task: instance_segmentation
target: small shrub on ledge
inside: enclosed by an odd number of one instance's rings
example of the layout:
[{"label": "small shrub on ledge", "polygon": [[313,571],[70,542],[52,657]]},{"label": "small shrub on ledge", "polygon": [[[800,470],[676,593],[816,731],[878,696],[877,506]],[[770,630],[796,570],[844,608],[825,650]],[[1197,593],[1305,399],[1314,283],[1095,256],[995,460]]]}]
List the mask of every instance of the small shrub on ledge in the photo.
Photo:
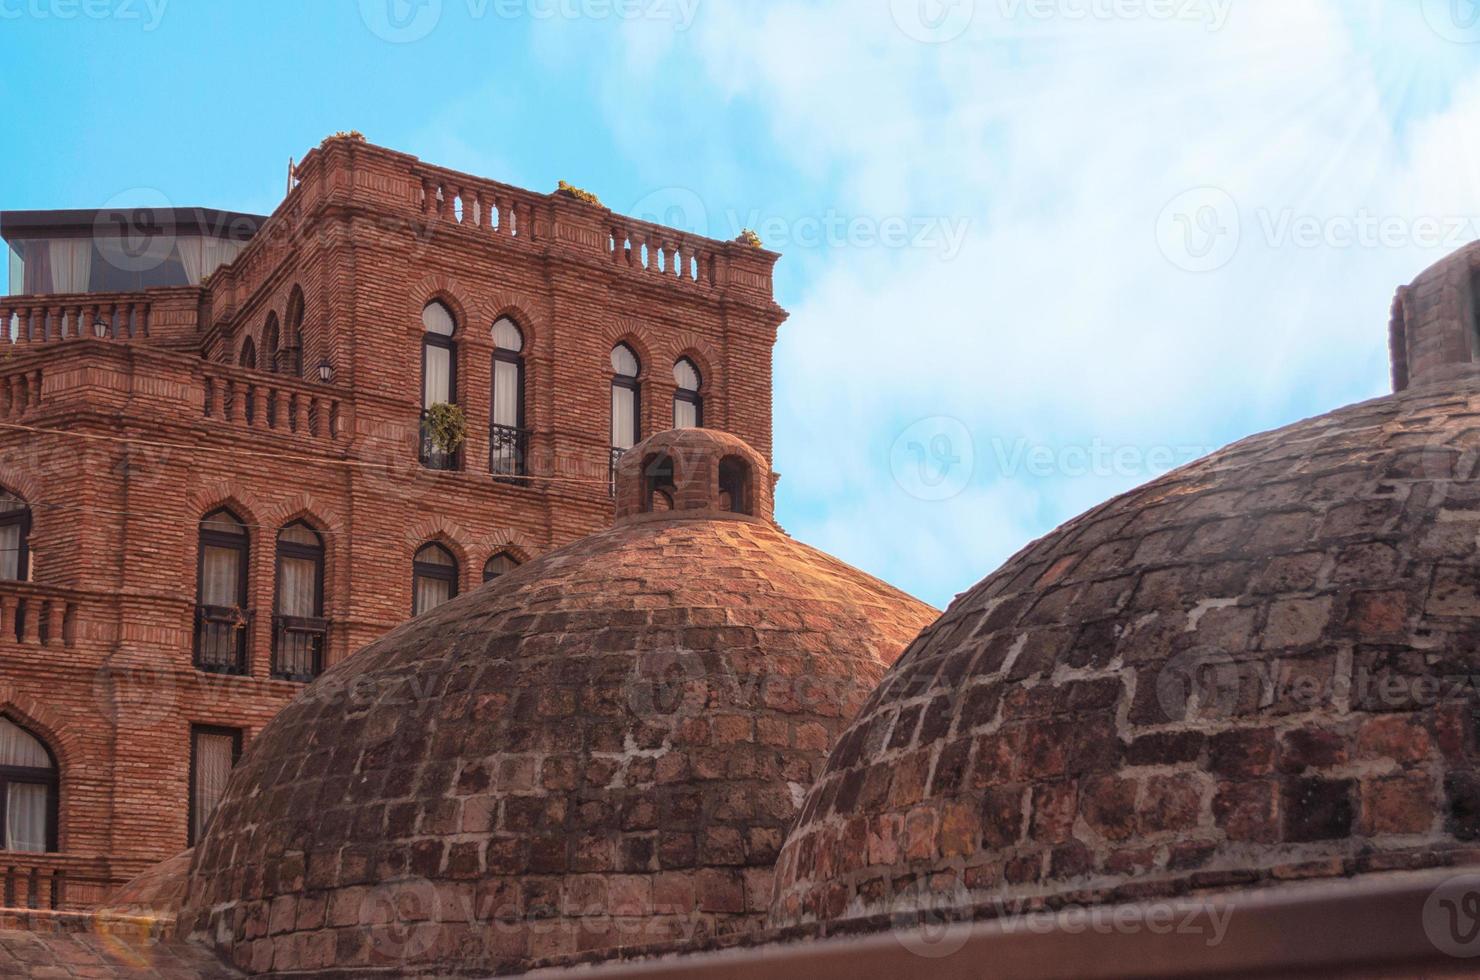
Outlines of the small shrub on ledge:
[{"label": "small shrub on ledge", "polygon": [[736,238],[736,242],[758,249],[763,247],[762,240],[756,232],[748,228],[743,230]]},{"label": "small shrub on ledge", "polygon": [[366,137],[360,132],[356,130],[338,131],[327,137],[321,142],[321,146],[325,145],[332,141],[343,139],[359,142],[366,142]]},{"label": "small shrub on ledge", "polygon": [[447,403],[436,403],[428,408],[423,422],[427,436],[433,447],[440,452],[450,456],[457,452],[466,440],[467,424],[465,413],[459,405]]},{"label": "small shrub on ledge", "polygon": [[572,185],[562,179],[558,184],[557,194],[575,199],[599,207],[604,207],[599,198],[594,194]]}]

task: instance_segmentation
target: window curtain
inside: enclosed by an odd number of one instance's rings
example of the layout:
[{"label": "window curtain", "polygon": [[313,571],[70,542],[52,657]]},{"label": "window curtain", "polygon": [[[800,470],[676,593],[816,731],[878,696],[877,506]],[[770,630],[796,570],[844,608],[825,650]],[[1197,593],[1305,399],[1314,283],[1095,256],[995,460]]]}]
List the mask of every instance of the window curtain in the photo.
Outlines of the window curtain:
[{"label": "window curtain", "polygon": [[676,399],[674,403],[674,428],[681,428],[698,427],[697,406],[692,402]]},{"label": "window curtain", "polygon": [[308,618],[317,617],[316,599],[317,595],[317,563],[308,559],[284,557],[280,560],[279,603],[278,614],[289,617]]},{"label": "window curtain", "polygon": [[48,251],[53,293],[80,293],[88,290],[92,265],[93,246],[91,238],[55,239],[49,242]]},{"label": "window curtain", "polygon": [[198,732],[195,736],[195,757],[194,841],[199,841],[215,809],[223,796],[233,767],[235,742],[233,736]]},{"label": "window curtain", "polygon": [[45,853],[47,848],[48,788],[43,784],[12,782],[8,784],[6,804],[6,846],[8,850],[29,853]]},{"label": "window curtain", "polygon": [[493,412],[495,425],[514,427],[519,426],[519,364],[497,359],[494,369]]},{"label": "window curtain", "polygon": [[425,348],[424,408],[431,408],[434,404],[451,402],[450,389],[451,351],[446,348],[428,344]]},{"label": "window curtain", "polygon": [[44,746],[33,736],[7,719],[0,717],[0,766],[25,768],[52,769],[52,762]]},{"label": "window curtain", "polygon": [[417,576],[414,585],[415,613],[421,615],[431,611],[450,600],[451,596],[451,582],[427,576]]},{"label": "window curtain", "polygon": [[636,428],[636,392],[629,388],[613,385],[612,390],[612,418],[611,447],[618,449],[628,449],[634,445],[634,435]]},{"label": "window curtain", "polygon": [[22,580],[20,564],[21,528],[19,524],[11,523],[0,526],[0,580],[13,581]]},{"label": "window curtain", "polygon": [[199,285],[203,278],[221,266],[234,260],[243,248],[245,243],[224,239],[198,236],[178,239],[178,251],[190,285]]},{"label": "window curtain", "polygon": [[201,605],[228,607],[238,606],[240,601],[240,554],[236,549],[213,546],[205,546],[202,561]]}]

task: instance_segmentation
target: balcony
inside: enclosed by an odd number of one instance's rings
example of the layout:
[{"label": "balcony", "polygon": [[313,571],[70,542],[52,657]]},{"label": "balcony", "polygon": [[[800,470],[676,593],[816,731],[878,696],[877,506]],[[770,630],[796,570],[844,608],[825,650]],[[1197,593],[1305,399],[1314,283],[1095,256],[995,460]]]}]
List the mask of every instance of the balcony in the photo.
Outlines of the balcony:
[{"label": "balcony", "polygon": [[462,451],[446,452],[434,445],[430,430],[427,425],[427,413],[423,410],[419,427],[420,438],[419,443],[419,459],[422,465],[428,469],[442,471],[457,471],[462,469]]},{"label": "balcony", "polygon": [[229,607],[198,605],[196,609],[194,664],[202,672],[229,675],[244,676],[247,672],[247,643],[252,616],[250,611]]},{"label": "balcony", "polygon": [[325,647],[329,624],[326,619],[282,616],[274,616],[272,676],[276,679],[304,683],[311,682],[322,673]]},{"label": "balcony", "polygon": [[75,646],[80,632],[79,623],[82,595],[76,591],[26,582],[0,581],[0,642],[12,642],[24,645],[70,648]]},{"label": "balcony", "polygon": [[0,851],[0,903],[7,909],[74,911],[89,909],[102,904],[123,881],[108,872],[104,859],[65,854],[41,854]]},{"label": "balcony", "polygon": [[204,368],[203,417],[257,432],[287,436],[324,443],[337,443],[345,436],[342,414],[342,400],[334,390],[308,383],[294,377],[211,363]]},{"label": "balcony", "polygon": [[530,433],[527,429],[493,424],[490,429],[490,472],[500,481],[518,484],[525,483],[520,478],[526,476]]}]

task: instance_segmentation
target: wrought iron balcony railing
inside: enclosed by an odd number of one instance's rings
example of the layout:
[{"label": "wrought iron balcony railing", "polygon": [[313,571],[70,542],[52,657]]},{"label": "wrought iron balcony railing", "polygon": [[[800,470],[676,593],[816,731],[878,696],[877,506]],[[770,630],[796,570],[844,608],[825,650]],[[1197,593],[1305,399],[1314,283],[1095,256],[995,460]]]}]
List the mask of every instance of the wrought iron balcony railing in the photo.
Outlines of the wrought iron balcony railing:
[{"label": "wrought iron balcony railing", "polygon": [[420,434],[420,447],[419,458],[422,465],[430,470],[455,471],[461,469],[461,451],[449,453],[435,446],[427,422],[427,414],[424,410],[421,417]]},{"label": "wrought iron balcony railing", "polygon": [[272,673],[274,678],[305,683],[312,681],[323,671],[325,646],[329,624],[327,619],[283,616],[274,616],[274,635]]},{"label": "wrought iron balcony railing", "polygon": [[495,477],[513,482],[519,482],[516,478],[527,475],[527,460],[529,436],[528,430],[502,425],[492,425],[490,433],[490,471]]},{"label": "wrought iron balcony railing", "polygon": [[195,647],[195,664],[198,669],[210,673],[245,675],[247,671],[247,641],[251,614],[239,608],[199,605],[196,614]]}]

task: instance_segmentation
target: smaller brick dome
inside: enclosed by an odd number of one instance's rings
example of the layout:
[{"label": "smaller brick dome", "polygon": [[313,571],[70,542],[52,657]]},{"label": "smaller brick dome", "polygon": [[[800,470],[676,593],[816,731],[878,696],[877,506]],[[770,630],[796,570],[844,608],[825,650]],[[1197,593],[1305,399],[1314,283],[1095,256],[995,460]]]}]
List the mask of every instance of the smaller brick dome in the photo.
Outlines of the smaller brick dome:
[{"label": "smaller brick dome", "polygon": [[1480,835],[1480,749],[1476,740],[1474,676],[1480,645],[1480,377],[1363,403],[1245,440],[1098,507],[1031,545],[955,602],[901,657],[834,749],[779,859],[772,924],[843,923],[945,907],[964,915],[994,915],[1023,903],[1168,897],[1192,890],[1475,862]]},{"label": "smaller brick dome", "polygon": [[778,848],[834,740],[905,645],[937,614],[926,605],[780,532],[770,520],[770,467],[743,442],[717,432],[688,430],[657,435],[628,451],[618,469],[617,526],[550,553],[396,630],[329,671],[277,716],[248,748],[196,853],[181,927],[249,972],[492,974],[549,960],[744,932],[764,923]]}]

